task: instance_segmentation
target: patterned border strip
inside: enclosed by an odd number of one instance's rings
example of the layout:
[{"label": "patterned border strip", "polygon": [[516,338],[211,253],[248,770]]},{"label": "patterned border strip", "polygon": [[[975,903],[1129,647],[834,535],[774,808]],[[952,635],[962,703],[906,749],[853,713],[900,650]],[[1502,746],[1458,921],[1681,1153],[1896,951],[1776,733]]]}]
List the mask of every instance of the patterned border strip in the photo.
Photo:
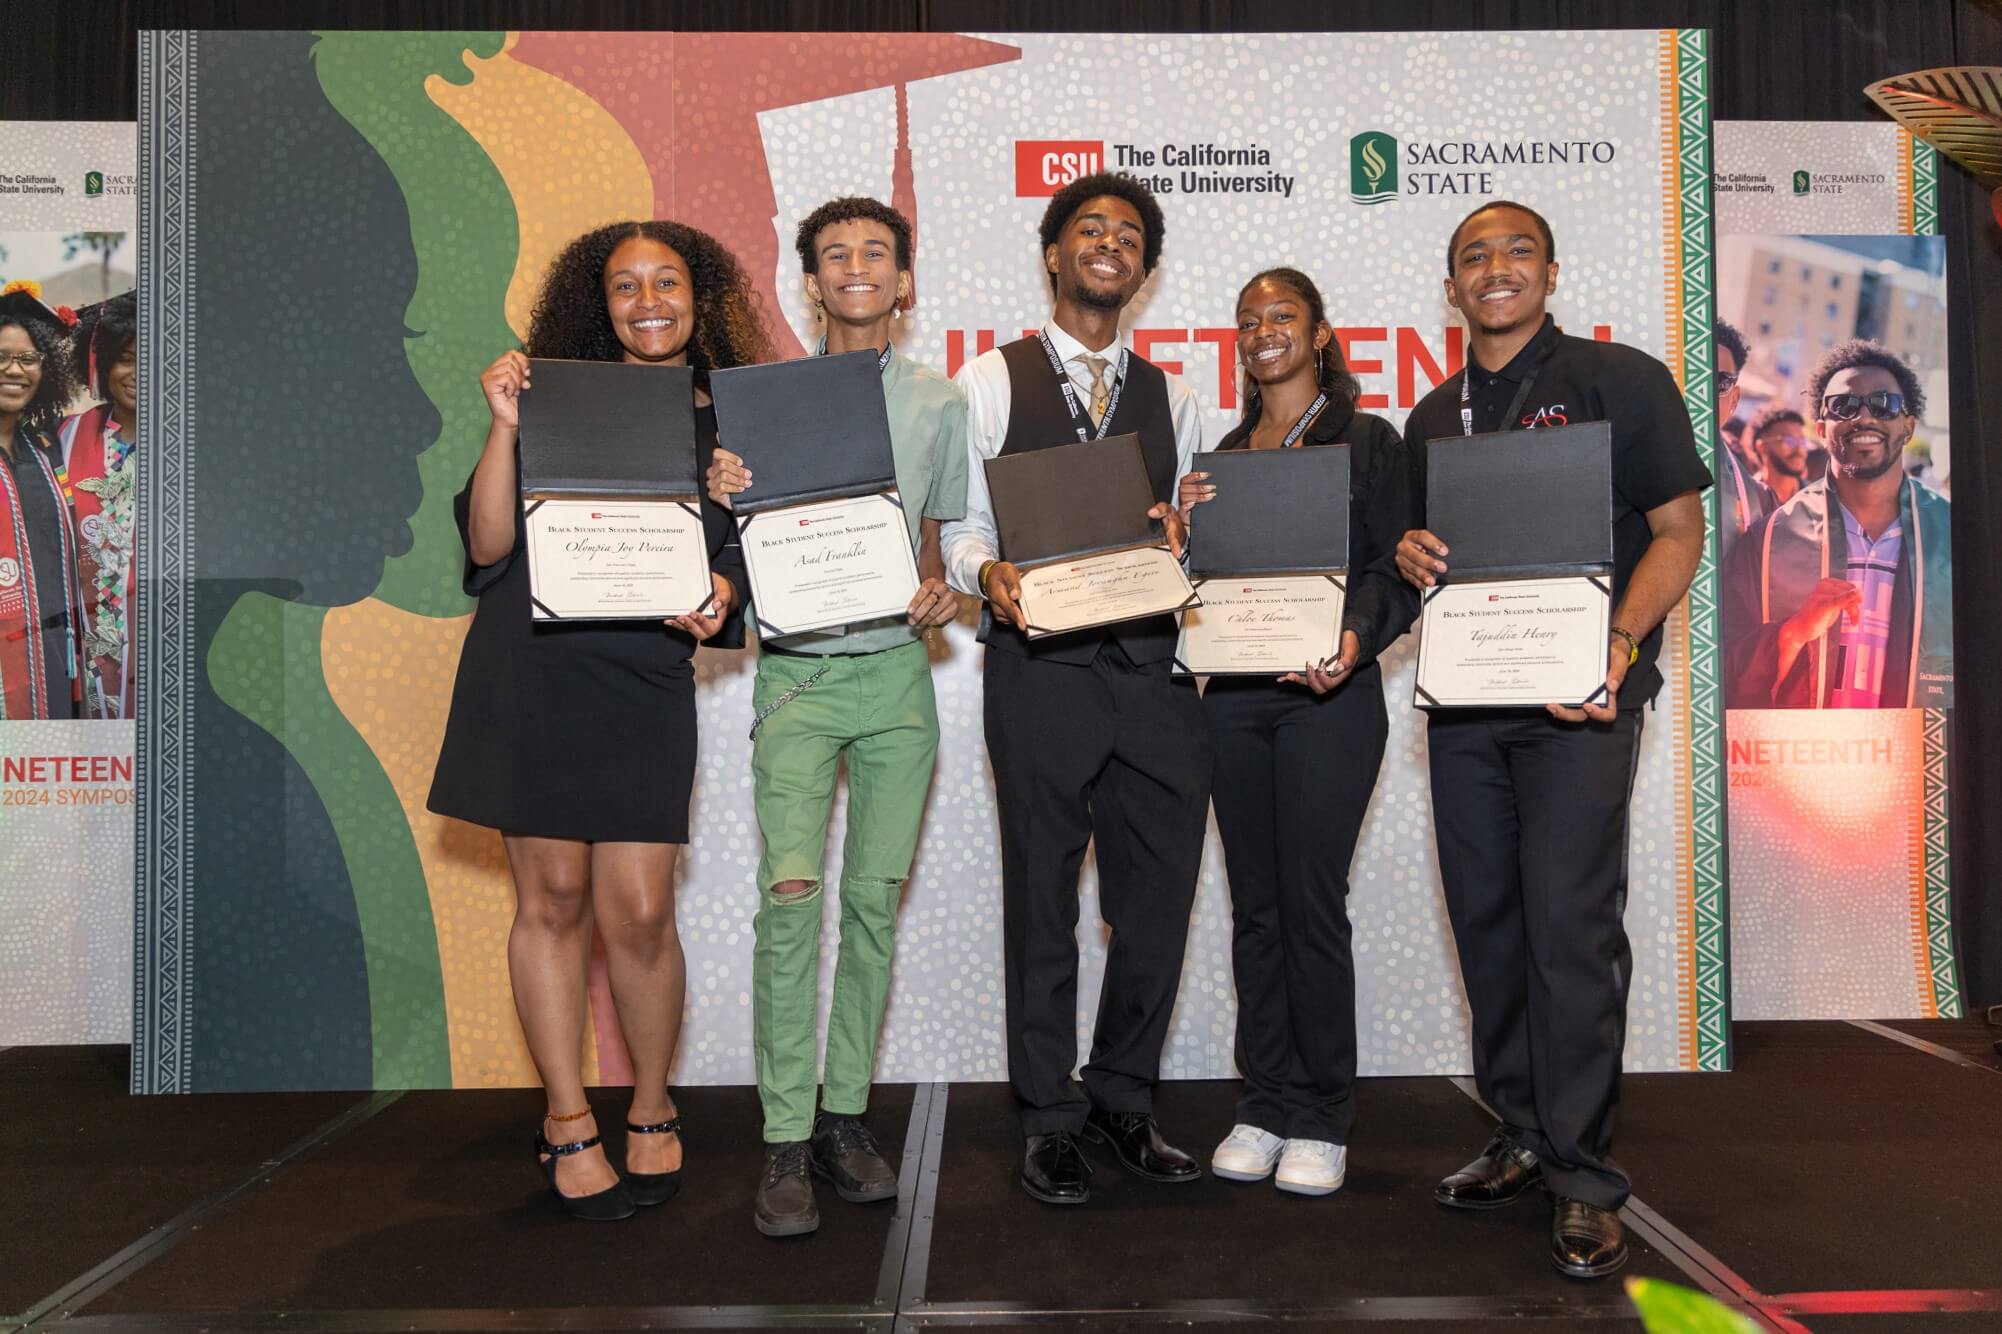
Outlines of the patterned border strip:
[{"label": "patterned border strip", "polygon": [[[1714,522],[1707,526],[1705,549],[1687,599],[1687,642],[1683,647],[1689,766],[1690,897],[1694,924],[1695,1069],[1725,1071],[1730,1064],[1726,848],[1719,603],[1719,536]],[[1714,319],[1714,230],[1707,30],[1680,28],[1663,34],[1672,44],[1676,102],[1673,130],[1677,140],[1677,214],[1680,243],[1680,341],[1684,395],[1706,462],[1715,470],[1712,327]]]},{"label": "patterned border strip", "polygon": [[1898,229],[1905,234],[1913,234],[1914,226],[1912,152],[1915,138],[1901,126],[1895,130],[1898,162],[1896,180]]},{"label": "patterned border strip", "polygon": [[1949,739],[1949,712],[1930,708],[1922,712],[1922,836],[1924,922],[1930,1007],[1938,1017],[1956,1018],[1962,1016],[1962,1000],[1957,980],[1951,910],[1948,801]]},{"label": "patterned border strip", "polygon": [[[1934,236],[1940,234],[1938,186],[1938,152],[1932,145],[1923,141],[1912,140],[1911,145],[1911,233],[1918,235]],[[1910,140],[1910,133],[1901,129],[1899,133]]]},{"label": "patterned border strip", "polygon": [[193,32],[149,31],[140,34],[139,348],[149,373],[140,379],[147,435],[140,487],[139,565],[145,576],[138,610],[139,690],[133,1046],[130,1081],[135,1094],[191,1091],[189,955],[192,935],[191,842],[187,804],[194,672],[192,578],[187,487],[192,430],[195,314],[193,276],[196,38]]}]

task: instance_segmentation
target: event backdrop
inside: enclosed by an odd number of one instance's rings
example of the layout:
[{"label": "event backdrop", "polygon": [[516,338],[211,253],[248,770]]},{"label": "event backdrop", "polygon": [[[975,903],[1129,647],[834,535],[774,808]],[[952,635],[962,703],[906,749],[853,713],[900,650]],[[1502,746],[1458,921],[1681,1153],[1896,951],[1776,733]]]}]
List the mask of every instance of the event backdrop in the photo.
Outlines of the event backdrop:
[{"label": "event backdrop", "polygon": [[[125,1042],[131,1033],[133,907],[131,894],[135,816],[134,726],[130,720],[41,721],[0,718],[0,1044]],[[0,285],[22,278],[38,282],[47,304],[81,309],[134,287],[137,132],[130,122],[0,122]]]},{"label": "event backdrop", "polygon": [[[1520,197],[1553,221],[1564,272],[1554,309],[1572,332],[1633,343],[1670,364],[1698,421],[1708,416],[1712,269],[1705,34],[1667,31],[1252,36],[521,33],[148,33],[141,89],[149,413],[158,430],[146,477],[144,642],[156,662],[142,719],[138,1090],[531,1083],[502,954],[513,901],[498,837],[423,809],[469,609],[449,502],[476,460],[488,421],[475,376],[522,333],[541,273],[567,239],[609,219],[669,215],[716,233],[746,261],[787,355],[811,337],[790,242],[794,221],[825,198],[859,191],[892,201],[916,221],[918,308],[903,326],[906,352],[943,369],[1042,321],[1049,298],[1034,229],[1048,196],[1075,173],[1102,167],[1148,177],[1167,212],[1164,262],[1130,316],[1138,349],[1190,381],[1214,441],[1235,416],[1233,299],[1253,270],[1287,262],[1318,276],[1369,408],[1399,422],[1418,396],[1462,365],[1465,334],[1440,291],[1450,228],[1485,197]],[[1633,809],[1631,1068],[1720,1070],[1728,1063],[1714,561],[1707,559],[1663,654],[1669,686],[1648,718]],[[943,742],[923,840],[906,898],[880,1076],[894,1080],[1004,1076],[999,869],[970,613],[934,652]],[[1387,659],[1391,744],[1353,872],[1362,1061],[1370,1074],[1466,1071],[1467,1018],[1440,896],[1408,640]],[[678,907],[690,982],[679,1081],[748,1082],[755,831],[747,760],[751,651],[698,657],[702,751]],[[1212,836],[1164,1071],[1173,1078],[1228,1075],[1233,1022],[1226,885]],[[615,1028],[596,1004],[586,1070],[607,1083],[629,1073]],[[1104,953],[1087,872],[1083,996],[1096,992]]]},{"label": "event backdrop", "polygon": [[[1871,709],[1839,708],[1832,690],[1782,709],[1731,670],[1735,646],[1757,637],[1762,623],[1761,528],[1724,534],[1722,625],[1727,701],[1733,1013],[1748,1019],[1954,1016],[1962,1012],[1951,930],[1947,771],[1954,670],[1950,651],[1952,440],[1948,419],[1945,247],[1939,232],[1935,151],[1891,123],[1729,122],[1717,125],[1718,309],[1750,342],[1738,413],[1756,428],[1762,410],[1808,411],[1803,394],[1814,365],[1829,348],[1854,336],[1876,340],[1911,367],[1927,403],[1902,462],[1909,484],[1932,517],[1903,526],[1900,582],[1913,593],[1877,609],[1912,643],[1912,694]],[[1765,437],[1786,457],[1792,432],[1812,456],[1820,442],[1801,425],[1776,420]],[[1784,594],[1774,589],[1763,614],[1782,620]],[[1929,625],[1950,648],[1943,658],[1924,643]],[[1817,502],[1808,493],[1782,515]]]}]

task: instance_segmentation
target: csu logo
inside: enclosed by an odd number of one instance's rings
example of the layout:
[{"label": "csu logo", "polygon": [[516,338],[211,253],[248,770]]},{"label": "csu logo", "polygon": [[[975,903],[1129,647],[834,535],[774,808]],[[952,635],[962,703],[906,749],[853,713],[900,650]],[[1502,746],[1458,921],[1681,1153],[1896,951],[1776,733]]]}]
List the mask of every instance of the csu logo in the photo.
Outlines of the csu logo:
[{"label": "csu logo", "polygon": [[1792,192],[1796,195],[1805,195],[1811,192],[1811,177],[1809,172],[1804,170],[1797,170],[1792,173]]},{"label": "csu logo", "polygon": [[1074,180],[1103,170],[1104,150],[1102,141],[1015,141],[1016,192],[1018,197],[1049,197]]},{"label": "csu logo", "polygon": [[105,177],[102,171],[93,170],[86,172],[84,179],[84,193],[86,197],[92,198],[103,197],[105,190]]},{"label": "csu logo", "polygon": [[1352,137],[1350,146],[1351,168],[1351,200],[1357,204],[1372,205],[1394,200],[1398,192],[1397,158],[1398,142],[1394,136],[1380,131],[1365,131]]}]

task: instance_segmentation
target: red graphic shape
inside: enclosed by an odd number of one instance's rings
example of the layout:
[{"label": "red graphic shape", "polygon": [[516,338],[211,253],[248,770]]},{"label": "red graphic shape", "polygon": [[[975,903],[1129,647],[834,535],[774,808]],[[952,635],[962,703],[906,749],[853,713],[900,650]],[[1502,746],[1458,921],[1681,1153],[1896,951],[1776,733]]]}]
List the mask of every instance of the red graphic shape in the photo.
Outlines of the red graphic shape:
[{"label": "red graphic shape", "polygon": [[1104,170],[1104,149],[1102,140],[1018,140],[1015,145],[1015,192],[1018,197],[1051,197],[1072,180]]},{"label": "red graphic shape", "polygon": [[617,119],[638,147],[654,179],[656,215],[681,221],[713,234],[740,258],[764,301],[774,343],[781,356],[798,356],[804,349],[782,319],[773,280],[778,260],[776,204],[756,117],[761,112],[886,87],[898,88],[899,146],[892,166],[893,204],[918,226],[903,87],[910,82],[1020,59],[1019,48],[950,34],[658,33],[523,32],[512,57],[557,77],[588,94]]}]

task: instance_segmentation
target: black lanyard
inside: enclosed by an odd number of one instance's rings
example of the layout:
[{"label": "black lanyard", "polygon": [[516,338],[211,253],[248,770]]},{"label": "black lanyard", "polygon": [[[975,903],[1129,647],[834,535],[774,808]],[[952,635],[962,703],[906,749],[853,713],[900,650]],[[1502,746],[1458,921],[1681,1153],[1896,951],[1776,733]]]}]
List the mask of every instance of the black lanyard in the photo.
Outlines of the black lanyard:
[{"label": "black lanyard", "polygon": [[1037,335],[1059,384],[1069,416],[1080,441],[1103,438],[1115,414],[1126,377],[1128,349],[1121,349],[1113,388],[1104,413],[1093,430],[1088,414],[1080,408],[1077,394],[1062,361],[1045,329]]},{"label": "black lanyard", "polygon": [[1282,440],[1281,449],[1289,448],[1294,446],[1327,403],[1327,395],[1323,392],[1318,395]]},{"label": "black lanyard", "polygon": [[[1557,349],[1554,336],[1548,345],[1528,369],[1517,391],[1501,419],[1501,431],[1517,429],[1513,424],[1526,401],[1537,376]],[[1474,435],[1471,399],[1471,371],[1474,364],[1470,350],[1467,364],[1463,369],[1460,400],[1460,412],[1463,437]]]}]

